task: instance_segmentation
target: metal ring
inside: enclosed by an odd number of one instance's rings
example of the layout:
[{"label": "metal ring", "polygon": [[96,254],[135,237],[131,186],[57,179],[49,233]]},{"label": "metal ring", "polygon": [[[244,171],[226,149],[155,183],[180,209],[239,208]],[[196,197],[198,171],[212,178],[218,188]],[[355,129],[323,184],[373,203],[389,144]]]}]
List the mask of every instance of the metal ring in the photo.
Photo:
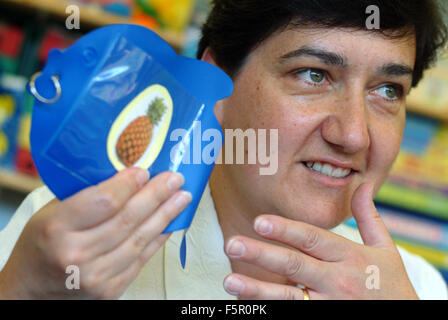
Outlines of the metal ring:
[{"label": "metal ring", "polygon": [[299,284],[297,284],[297,287],[302,290],[303,294],[303,300],[310,300],[310,297],[308,289],[303,285]]},{"label": "metal ring", "polygon": [[305,286],[304,288],[302,288],[303,293],[304,297],[303,301],[304,300],[310,300],[310,298],[308,290]]},{"label": "metal ring", "polygon": [[56,95],[54,98],[50,99],[45,98],[40,95],[37,90],[35,85],[36,79],[43,73],[41,72],[37,72],[31,77],[30,82],[30,90],[33,96],[38,100],[42,102],[47,104],[51,104],[55,102],[60,98],[62,90],[61,91],[61,86],[59,80],[59,75],[53,75],[51,78],[55,87],[56,91]]}]

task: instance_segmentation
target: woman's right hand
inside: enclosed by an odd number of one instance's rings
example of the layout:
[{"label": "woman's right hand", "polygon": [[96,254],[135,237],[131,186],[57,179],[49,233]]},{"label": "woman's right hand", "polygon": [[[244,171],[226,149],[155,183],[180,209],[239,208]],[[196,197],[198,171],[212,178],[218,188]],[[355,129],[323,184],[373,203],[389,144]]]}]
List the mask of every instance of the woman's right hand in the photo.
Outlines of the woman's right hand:
[{"label": "woman's right hand", "polygon": [[[171,172],[164,172],[148,181],[148,171],[136,168],[131,168],[122,171],[111,178],[95,186],[85,189],[61,202],[54,200],[37,212],[27,223],[6,265],[0,273],[0,298],[7,299],[110,299],[119,298],[139,273],[145,264],[167,240],[170,234],[161,234],[167,226],[192,200],[189,192],[179,190],[184,181],[182,175]],[[69,290],[66,286],[68,265],[79,268],[79,289]]]}]

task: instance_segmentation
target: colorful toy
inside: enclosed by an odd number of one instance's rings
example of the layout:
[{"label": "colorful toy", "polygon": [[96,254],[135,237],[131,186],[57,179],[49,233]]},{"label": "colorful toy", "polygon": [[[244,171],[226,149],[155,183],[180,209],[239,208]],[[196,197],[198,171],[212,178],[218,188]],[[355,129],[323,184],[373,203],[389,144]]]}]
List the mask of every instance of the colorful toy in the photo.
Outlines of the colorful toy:
[{"label": "colorful toy", "polygon": [[3,74],[0,78],[0,166],[12,169],[14,166],[14,158],[16,150],[17,133],[19,122],[19,117],[22,111],[23,101],[23,96],[25,85],[25,79],[21,77]]},{"label": "colorful toy", "polygon": [[11,146],[9,139],[3,130],[1,130],[6,122],[11,119],[15,111],[15,104],[14,97],[9,94],[5,93],[0,95],[0,158],[4,157],[8,152]]},{"label": "colorful toy", "polygon": [[[18,132],[17,141],[17,146],[15,158],[15,166],[18,171],[30,175],[35,176],[39,176],[31,154],[30,142],[29,135],[30,137],[31,121],[31,112],[25,108],[24,112],[20,116]],[[27,92],[26,97],[28,101],[30,96],[30,95]]]},{"label": "colorful toy", "polygon": [[24,42],[24,34],[23,30],[17,27],[8,25],[0,25],[0,71],[2,68],[4,72],[11,73],[15,73],[17,70],[20,53]]},{"label": "colorful toy", "polygon": [[169,29],[175,32],[182,32],[186,27],[190,21],[193,9],[194,1],[192,0],[136,0],[138,10],[155,19],[160,27],[163,28]]},{"label": "colorful toy", "polygon": [[128,17],[132,15],[133,0],[83,0],[84,3],[94,4],[102,7],[105,11],[126,17]]}]

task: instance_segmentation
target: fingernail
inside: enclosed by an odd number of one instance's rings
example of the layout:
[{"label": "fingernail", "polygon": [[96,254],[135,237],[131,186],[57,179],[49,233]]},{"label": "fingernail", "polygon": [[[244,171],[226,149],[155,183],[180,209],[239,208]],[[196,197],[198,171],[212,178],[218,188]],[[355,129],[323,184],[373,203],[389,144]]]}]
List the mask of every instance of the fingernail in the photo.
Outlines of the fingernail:
[{"label": "fingernail", "polygon": [[174,202],[177,208],[180,209],[184,208],[187,204],[191,202],[192,198],[192,194],[190,192],[186,191],[182,191],[176,198]]},{"label": "fingernail", "polygon": [[136,179],[139,184],[140,185],[142,186],[148,181],[149,177],[149,171],[147,170],[139,169],[139,170],[136,175]]},{"label": "fingernail", "polygon": [[235,277],[230,276],[228,277],[227,277],[224,283],[224,287],[226,291],[230,294],[234,295],[238,295],[244,290],[245,286],[244,282],[241,280]]},{"label": "fingernail", "polygon": [[235,239],[231,239],[228,244],[226,250],[227,254],[234,257],[239,257],[243,255],[246,249],[244,244],[240,241]]},{"label": "fingernail", "polygon": [[254,228],[258,233],[263,234],[269,234],[273,229],[273,224],[269,221],[263,218],[257,218],[255,221]]},{"label": "fingernail", "polygon": [[174,191],[181,187],[184,183],[184,176],[181,174],[176,172],[168,179],[167,184],[168,188],[172,191]]}]

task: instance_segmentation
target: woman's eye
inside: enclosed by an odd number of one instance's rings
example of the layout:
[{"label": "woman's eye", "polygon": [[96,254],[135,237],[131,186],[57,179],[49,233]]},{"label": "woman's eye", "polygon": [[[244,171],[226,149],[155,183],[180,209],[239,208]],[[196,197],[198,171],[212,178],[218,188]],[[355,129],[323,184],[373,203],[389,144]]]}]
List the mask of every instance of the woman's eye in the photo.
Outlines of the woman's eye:
[{"label": "woman's eye", "polygon": [[401,94],[400,90],[396,86],[390,85],[386,85],[376,90],[378,94],[385,98],[389,100],[395,100],[399,98],[400,98]]},{"label": "woman's eye", "polygon": [[306,69],[298,72],[298,74],[306,80],[311,82],[314,83],[321,83],[325,78],[325,72],[315,69]]}]

